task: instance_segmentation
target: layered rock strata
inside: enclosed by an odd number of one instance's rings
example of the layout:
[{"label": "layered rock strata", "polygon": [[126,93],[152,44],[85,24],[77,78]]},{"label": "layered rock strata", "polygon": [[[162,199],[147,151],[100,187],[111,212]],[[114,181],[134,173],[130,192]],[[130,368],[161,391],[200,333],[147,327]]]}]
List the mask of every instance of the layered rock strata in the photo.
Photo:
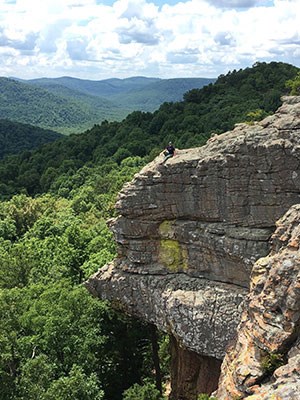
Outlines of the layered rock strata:
[{"label": "layered rock strata", "polygon": [[102,299],[111,300],[118,306],[131,314],[156,325],[159,329],[170,333],[176,337],[181,345],[200,354],[220,359],[224,358],[225,346],[233,336],[241,311],[239,305],[247,293],[246,289],[219,282],[213,282],[209,280],[190,277],[185,274],[171,274],[159,275],[127,273],[121,270],[112,263],[102,269],[100,273],[92,277],[87,284],[90,291],[95,295],[100,295]]},{"label": "layered rock strata", "polygon": [[247,307],[243,313],[235,346],[226,355],[222,368],[222,373],[217,394],[218,399],[246,398],[253,400],[266,400],[271,398],[285,400],[296,400],[300,398],[300,204],[291,208],[282,219],[278,220],[278,227],[272,239],[273,243],[271,252],[269,256],[258,260],[254,266],[251,276],[250,293],[247,300]]},{"label": "layered rock strata", "polygon": [[[300,139],[300,97],[288,97],[275,115],[251,126],[243,124],[237,125],[233,131],[225,133],[211,140],[201,148],[177,151],[176,156],[164,163],[161,156],[145,167],[134,179],[122,189],[116,206],[120,217],[110,223],[118,245],[118,258],[89,279],[85,286],[95,295],[116,302],[128,312],[156,325],[174,336],[179,345],[202,356],[222,360],[226,347],[234,337],[241,313],[241,304],[248,291],[250,274],[256,259],[268,255],[270,248],[269,239],[274,230],[275,223],[293,204],[300,203]],[[199,384],[194,393],[181,398],[192,399],[201,388]]]}]

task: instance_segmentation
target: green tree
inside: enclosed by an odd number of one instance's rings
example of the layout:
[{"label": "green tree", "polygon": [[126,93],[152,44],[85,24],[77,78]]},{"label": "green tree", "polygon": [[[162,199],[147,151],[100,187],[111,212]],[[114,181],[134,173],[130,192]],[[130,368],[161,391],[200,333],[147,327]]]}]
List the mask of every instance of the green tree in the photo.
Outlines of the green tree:
[{"label": "green tree", "polygon": [[18,383],[18,399],[23,400],[42,400],[45,398],[44,396],[50,387],[52,382],[55,381],[56,373],[56,369],[55,365],[45,354],[35,355],[35,351],[39,351],[34,347],[31,357],[26,360],[22,365],[20,369],[20,375]]},{"label": "green tree", "polygon": [[128,157],[132,156],[132,155],[128,149],[122,146],[123,147],[118,148],[118,149],[113,156],[113,160],[120,164],[122,160],[126,159]]},{"label": "green tree", "polygon": [[286,82],[286,86],[290,89],[290,94],[293,95],[300,95],[300,73],[299,71],[294,79],[291,79]]},{"label": "green tree", "polygon": [[255,122],[253,121],[258,121],[262,119],[267,116],[267,114],[264,110],[260,109],[256,109],[258,110],[251,111],[247,113],[247,117],[246,121],[250,123]]},{"label": "green tree", "polygon": [[47,392],[43,395],[42,400],[103,400],[103,392],[100,388],[99,382],[95,374],[87,375],[84,373],[83,369],[76,365],[74,365],[67,376],[60,377],[59,379],[53,382]]},{"label": "green tree", "polygon": [[160,393],[156,388],[154,384],[150,383],[147,383],[143,385],[135,384],[124,392],[123,396],[123,400],[162,400]]}]

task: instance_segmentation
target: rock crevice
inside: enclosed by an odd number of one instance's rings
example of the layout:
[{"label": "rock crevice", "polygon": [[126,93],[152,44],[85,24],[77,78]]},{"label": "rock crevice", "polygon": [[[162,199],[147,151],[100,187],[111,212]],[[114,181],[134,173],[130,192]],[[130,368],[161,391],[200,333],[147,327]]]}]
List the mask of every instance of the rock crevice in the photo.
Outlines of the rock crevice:
[{"label": "rock crevice", "polygon": [[271,394],[278,399],[298,399],[300,391],[300,250],[300,205],[294,205],[277,224],[277,229],[272,237],[273,243],[271,251],[267,257],[259,259],[254,265],[251,275],[251,284],[247,302],[248,306],[244,310],[239,327],[235,345],[227,353],[223,364],[217,397],[224,400],[236,397],[257,400],[269,399]]}]

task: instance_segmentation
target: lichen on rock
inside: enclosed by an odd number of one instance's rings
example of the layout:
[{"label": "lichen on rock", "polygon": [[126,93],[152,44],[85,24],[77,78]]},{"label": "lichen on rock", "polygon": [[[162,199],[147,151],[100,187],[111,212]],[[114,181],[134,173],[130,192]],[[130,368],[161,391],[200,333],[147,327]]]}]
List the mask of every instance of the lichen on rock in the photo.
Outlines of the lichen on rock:
[{"label": "lichen on rock", "polygon": [[188,256],[186,246],[181,244],[177,239],[176,241],[176,235],[174,227],[175,221],[164,220],[159,226],[158,231],[161,238],[159,243],[158,258],[159,262],[170,272],[178,272],[187,270],[188,266]]},{"label": "lichen on rock", "polygon": [[160,241],[159,256],[159,260],[165,268],[172,272],[178,272],[187,270],[188,266],[187,257],[187,250],[183,248],[178,241],[170,239],[163,239]]}]

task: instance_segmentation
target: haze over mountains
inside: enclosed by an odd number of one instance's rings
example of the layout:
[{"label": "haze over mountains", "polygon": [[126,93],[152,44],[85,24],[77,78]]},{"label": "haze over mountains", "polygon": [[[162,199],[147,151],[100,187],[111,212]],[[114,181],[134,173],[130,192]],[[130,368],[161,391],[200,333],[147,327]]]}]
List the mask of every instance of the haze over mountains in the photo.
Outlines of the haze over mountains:
[{"label": "haze over mountains", "polygon": [[181,101],[185,92],[195,88],[200,88],[215,81],[215,79],[201,78],[188,78],[166,79],[138,77],[123,79],[110,79],[97,81],[85,80],[67,77],[59,78],[45,78],[29,80],[22,80],[15,78],[0,78],[0,117],[11,120],[29,124],[67,134],[80,132],[106,120],[111,121],[116,120],[120,121],[131,112],[135,110],[151,112],[159,108],[162,103]]}]

